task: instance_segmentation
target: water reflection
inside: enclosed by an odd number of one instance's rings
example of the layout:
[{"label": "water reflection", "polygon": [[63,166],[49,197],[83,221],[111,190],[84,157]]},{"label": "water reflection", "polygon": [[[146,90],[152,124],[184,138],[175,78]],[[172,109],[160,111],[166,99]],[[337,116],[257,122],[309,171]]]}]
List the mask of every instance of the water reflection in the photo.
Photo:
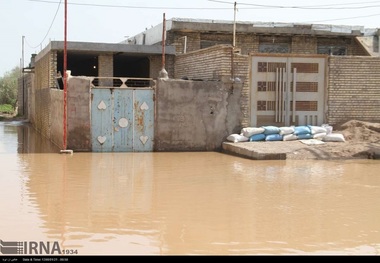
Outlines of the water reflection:
[{"label": "water reflection", "polygon": [[59,148],[53,144],[36,131],[28,122],[24,121],[10,121],[8,122],[0,122],[0,154],[3,153],[48,153],[59,152]]},{"label": "water reflection", "polygon": [[[0,232],[3,240],[58,240],[63,248],[77,248],[80,254],[246,254],[378,254],[380,250],[380,210],[378,206],[380,191],[379,163],[373,160],[337,161],[254,161],[212,152],[210,153],[75,153],[71,155],[52,153],[24,154],[3,154],[8,164],[5,168],[5,173],[0,178],[0,195],[8,202],[1,201],[2,211],[9,212],[0,216]],[[3,132],[0,136],[8,136]]]}]

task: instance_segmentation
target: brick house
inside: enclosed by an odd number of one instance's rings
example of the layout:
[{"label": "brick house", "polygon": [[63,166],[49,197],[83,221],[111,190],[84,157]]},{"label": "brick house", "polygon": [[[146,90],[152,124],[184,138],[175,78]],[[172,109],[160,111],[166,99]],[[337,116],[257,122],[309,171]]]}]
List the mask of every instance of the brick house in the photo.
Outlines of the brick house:
[{"label": "brick house", "polygon": [[[380,122],[380,83],[379,30],[370,30],[359,27],[293,24],[236,22],[236,32],[231,21],[179,19],[173,18],[165,23],[166,35],[165,54],[162,53],[162,23],[118,44],[68,42],[68,69],[74,77],[69,82],[67,119],[68,145],[75,151],[137,151],[136,143],[152,142],[150,149],[155,151],[198,150],[216,150],[229,134],[248,126],[274,125],[278,126],[327,123],[334,125],[353,119],[365,121]],[[28,90],[19,93],[28,96],[18,100],[24,102],[28,118],[36,129],[60,147],[63,143],[63,94],[56,76],[63,68],[63,41],[53,41],[35,57],[31,73],[25,75],[27,85],[18,85]],[[122,132],[142,120],[149,120],[150,135]],[[139,87],[127,85],[130,78],[150,82],[148,86]],[[159,75],[163,57],[169,80],[163,81]],[[133,108],[115,106],[132,101]],[[151,115],[140,118],[149,111]]]},{"label": "brick house", "polygon": [[[357,26],[346,26],[278,23],[236,22],[234,34],[232,21],[201,20],[174,18],[166,22],[166,44],[175,46],[176,52],[174,71],[168,73],[175,78],[198,79],[219,79],[226,77],[243,80],[243,94],[241,100],[242,126],[272,124],[280,125],[299,124],[319,124],[324,123],[337,124],[352,118],[371,121],[380,121],[378,115],[380,95],[378,76],[380,72],[379,45],[380,29],[367,29]],[[158,37],[162,31],[162,25],[158,25],[124,41],[124,43],[147,45],[157,45],[162,42]]]}]

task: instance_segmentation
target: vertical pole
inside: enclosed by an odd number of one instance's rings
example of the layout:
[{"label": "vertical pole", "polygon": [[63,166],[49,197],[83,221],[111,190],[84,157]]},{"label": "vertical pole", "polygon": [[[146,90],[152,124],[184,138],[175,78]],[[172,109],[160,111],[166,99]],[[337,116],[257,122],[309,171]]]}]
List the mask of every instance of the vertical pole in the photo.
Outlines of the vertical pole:
[{"label": "vertical pole", "polygon": [[22,115],[24,115],[25,111],[25,84],[24,67],[24,48],[25,36],[22,36],[22,66],[21,70],[22,74]]},{"label": "vertical pole", "polygon": [[22,73],[23,72],[24,66],[24,46],[25,36],[22,36],[22,54],[21,69]]},{"label": "vertical pole", "polygon": [[237,7],[236,9],[237,4],[238,3],[234,2],[234,15],[233,30],[233,45],[234,49],[236,45],[236,15]]},{"label": "vertical pole", "polygon": [[293,91],[292,108],[293,110],[292,115],[292,119],[293,125],[296,121],[296,97],[297,81],[297,68],[294,68],[293,71]]},{"label": "vertical pole", "polygon": [[65,0],[64,13],[64,45],[63,72],[63,76],[64,84],[63,82],[64,88],[64,96],[63,123],[63,150],[66,150],[67,146],[67,0]]},{"label": "vertical pole", "polygon": [[159,77],[167,79],[168,78],[168,74],[166,70],[165,69],[165,55],[166,37],[166,24],[165,13],[163,14],[163,18],[162,41],[162,68],[160,72],[159,73]]},{"label": "vertical pole", "polygon": [[279,68],[276,68],[275,83],[275,122],[279,122],[278,113],[279,105],[278,107],[279,99]]},{"label": "vertical pole", "polygon": [[[236,42],[236,8],[236,2],[234,2],[234,13],[233,30],[233,40],[231,52],[231,80],[234,84],[235,81],[235,77],[234,62],[234,54]],[[233,90],[233,85],[232,88]]]},{"label": "vertical pole", "polygon": [[166,24],[165,13],[163,13],[163,24],[162,41],[162,70],[166,69],[165,68],[165,53],[166,31]]}]

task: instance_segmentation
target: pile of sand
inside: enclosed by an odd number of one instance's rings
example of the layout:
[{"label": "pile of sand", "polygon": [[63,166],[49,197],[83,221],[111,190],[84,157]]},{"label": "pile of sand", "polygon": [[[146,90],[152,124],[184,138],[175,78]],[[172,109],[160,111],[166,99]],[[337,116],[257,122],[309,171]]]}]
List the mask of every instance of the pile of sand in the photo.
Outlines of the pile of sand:
[{"label": "pile of sand", "polygon": [[320,145],[305,147],[293,153],[288,155],[288,159],[325,159],[329,160],[334,159],[353,159],[357,158],[362,159],[380,159],[380,123],[374,123],[356,120],[352,120],[340,125],[334,126],[333,133],[342,133],[346,141],[344,142],[330,142]]},{"label": "pile of sand", "polygon": [[337,127],[337,132],[342,133],[347,141],[352,142],[362,142],[373,143],[380,142],[380,123],[374,123],[355,120],[351,120]]}]

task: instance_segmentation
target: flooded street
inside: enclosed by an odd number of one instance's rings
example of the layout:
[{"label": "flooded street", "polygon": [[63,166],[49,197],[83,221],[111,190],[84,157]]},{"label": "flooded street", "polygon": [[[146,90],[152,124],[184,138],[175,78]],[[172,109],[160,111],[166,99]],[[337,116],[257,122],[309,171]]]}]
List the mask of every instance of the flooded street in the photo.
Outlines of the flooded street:
[{"label": "flooded street", "polygon": [[192,254],[209,255],[346,254],[380,254],[380,162],[375,160],[321,161],[255,161],[215,152],[163,153],[88,153],[60,154],[59,150],[27,125],[19,122],[0,122],[0,239],[4,241],[58,241],[62,249],[75,250],[81,255],[170,255],[188,255]]}]

